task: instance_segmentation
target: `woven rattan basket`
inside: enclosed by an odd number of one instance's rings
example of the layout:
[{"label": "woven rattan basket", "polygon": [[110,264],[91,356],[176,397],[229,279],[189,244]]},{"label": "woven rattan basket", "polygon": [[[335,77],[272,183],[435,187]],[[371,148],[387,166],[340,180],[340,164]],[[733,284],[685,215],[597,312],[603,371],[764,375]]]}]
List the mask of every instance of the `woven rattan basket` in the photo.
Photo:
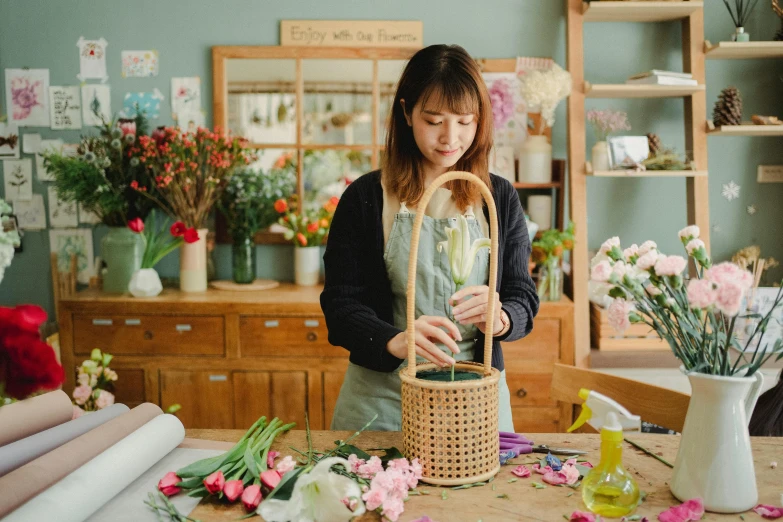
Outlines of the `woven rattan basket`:
[{"label": "woven rattan basket", "polygon": [[[418,372],[437,368],[431,363],[416,365],[415,332],[415,315],[416,271],[419,240],[424,212],[417,212],[414,223],[410,251],[407,287],[407,322],[408,366],[400,372],[401,382],[403,450],[408,459],[418,458],[423,466],[422,481],[437,485],[459,485],[487,480],[499,472],[498,393],[499,371],[491,367],[492,335],[485,335],[483,364],[468,362],[457,362],[456,370],[472,370],[484,375],[476,380],[437,382],[416,378]],[[491,246],[490,251],[489,289],[495,289],[497,278],[498,229],[496,208],[489,188],[472,173],[455,171],[441,175],[428,187],[418,205],[419,209],[425,209],[436,189],[445,183],[459,179],[478,184],[489,209]],[[491,298],[488,303],[486,331],[492,332],[492,320],[494,316],[495,300]]]}]

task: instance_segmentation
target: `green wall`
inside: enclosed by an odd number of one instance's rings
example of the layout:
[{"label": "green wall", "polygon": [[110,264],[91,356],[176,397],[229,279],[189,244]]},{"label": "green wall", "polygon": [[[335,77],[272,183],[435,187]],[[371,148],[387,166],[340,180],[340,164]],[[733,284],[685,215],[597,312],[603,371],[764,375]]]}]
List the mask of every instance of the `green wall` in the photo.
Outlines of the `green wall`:
[{"label": "green wall", "polygon": [[[108,66],[114,111],[120,110],[125,92],[158,89],[166,96],[157,124],[170,124],[170,77],[175,76],[201,76],[203,105],[211,119],[211,46],[216,45],[276,45],[279,40],[279,19],[412,19],[424,22],[425,44],[458,43],[475,56],[494,58],[518,56],[551,56],[564,66],[566,28],[562,0],[493,0],[477,3],[471,0],[398,0],[394,2],[301,0],[283,2],[252,0],[192,1],[113,0],[1,0],[0,5],[0,68],[49,68],[51,85],[76,85],[79,66],[76,43],[81,35],[88,39],[104,37],[108,42]],[[782,164],[783,152],[780,138],[710,138],[710,220],[721,227],[712,233],[714,257],[721,259],[747,244],[760,243],[764,254],[782,259],[781,231],[783,184],[759,185],[755,182],[756,164]],[[673,254],[679,247],[675,233],[686,224],[684,180],[649,179],[624,180],[590,179],[588,183],[589,246],[596,249],[607,236],[618,235],[627,243],[653,239]],[[678,23],[653,24],[591,24],[585,30],[586,77],[593,82],[621,82],[630,74],[652,68],[680,68],[680,29]],[[754,112],[783,115],[783,64],[770,60],[750,61],[711,61],[707,63],[708,115],[720,89],[733,83],[744,93],[747,117]],[[0,304],[37,303],[53,311],[49,265],[48,232],[26,232],[23,253],[17,255],[0,285]],[[638,100],[634,101],[590,101],[589,107],[609,107],[627,110],[635,133],[658,132],[666,143],[683,150],[682,100]],[[153,78],[120,78],[120,51],[130,49],[157,49],[160,54],[160,76]],[[259,246],[259,276],[292,280],[292,246]],[[706,0],[706,37],[714,42],[726,38],[733,28],[721,1]],[[761,1],[748,28],[753,39],[770,39],[778,23],[765,1]],[[555,156],[566,157],[565,102],[560,106],[553,141]],[[230,278],[230,248],[219,245],[216,256],[219,277]],[[720,196],[721,185],[734,179],[742,188],[739,200],[730,203]],[[45,138],[59,137],[70,143],[76,141],[81,131],[56,131],[34,128]],[[163,276],[176,276],[178,261],[175,253],[158,265]],[[105,231],[98,227],[95,232],[96,255]],[[45,184],[35,181],[34,192],[45,194]],[[759,209],[752,217],[745,210],[752,203]],[[2,90],[0,112],[6,106]],[[588,134],[588,150],[593,138]]]}]

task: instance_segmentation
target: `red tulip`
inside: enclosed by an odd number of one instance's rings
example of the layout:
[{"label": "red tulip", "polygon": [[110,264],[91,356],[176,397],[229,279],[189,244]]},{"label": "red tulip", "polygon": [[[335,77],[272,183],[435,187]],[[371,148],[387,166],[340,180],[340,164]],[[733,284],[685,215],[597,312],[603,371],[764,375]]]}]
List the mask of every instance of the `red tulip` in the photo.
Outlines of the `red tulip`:
[{"label": "red tulip", "polygon": [[242,495],[244,489],[242,480],[232,480],[227,482],[226,482],[223,488],[223,492],[230,502],[233,502]]},{"label": "red tulip", "polygon": [[187,243],[194,243],[198,241],[200,239],[197,230],[194,228],[188,228],[184,233],[184,241]]},{"label": "red tulip", "polygon": [[204,485],[209,493],[214,494],[221,492],[225,484],[225,479],[222,471],[218,470],[207,477],[203,480]]},{"label": "red tulip", "polygon": [[281,479],[281,475],[275,470],[265,470],[260,475],[260,480],[263,485],[271,490],[272,490],[280,483]]},{"label": "red tulip", "polygon": [[169,496],[175,495],[181,491],[181,489],[175,485],[181,481],[181,477],[177,476],[175,472],[169,472],[158,482],[158,488],[164,495]]},{"label": "red tulip", "polygon": [[252,511],[256,509],[262,500],[262,496],[260,486],[255,484],[247,487],[242,494],[241,499],[244,506],[248,511]]},{"label": "red tulip", "polygon": [[274,204],[274,208],[276,212],[281,213],[285,212],[288,208],[287,200],[283,199],[278,199]]},{"label": "red tulip", "polygon": [[306,246],[307,246],[307,239],[301,232],[296,234],[296,238],[303,247]]},{"label": "red tulip", "polygon": [[186,225],[182,221],[177,221],[171,226],[170,231],[171,235],[175,237],[182,237],[185,233],[187,229]]},{"label": "red tulip", "polygon": [[129,229],[136,233],[142,233],[144,230],[144,222],[138,216],[128,222]]},{"label": "red tulip", "polygon": [[317,222],[312,222],[307,225],[307,231],[310,233],[315,233],[318,231],[319,227],[319,223]]}]

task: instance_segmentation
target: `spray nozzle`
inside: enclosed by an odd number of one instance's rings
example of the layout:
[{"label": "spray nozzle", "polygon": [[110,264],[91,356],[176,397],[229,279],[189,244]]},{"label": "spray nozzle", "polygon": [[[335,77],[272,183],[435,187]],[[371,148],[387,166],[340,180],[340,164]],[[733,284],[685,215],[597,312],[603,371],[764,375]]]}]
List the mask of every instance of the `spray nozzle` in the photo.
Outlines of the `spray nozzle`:
[{"label": "spray nozzle", "polygon": [[587,423],[597,430],[605,429],[611,431],[641,431],[641,421],[639,416],[634,415],[620,404],[606,396],[597,392],[582,388],[579,392],[579,397],[585,401],[582,406],[582,410],[579,416],[572,426],[566,431],[571,432]]}]

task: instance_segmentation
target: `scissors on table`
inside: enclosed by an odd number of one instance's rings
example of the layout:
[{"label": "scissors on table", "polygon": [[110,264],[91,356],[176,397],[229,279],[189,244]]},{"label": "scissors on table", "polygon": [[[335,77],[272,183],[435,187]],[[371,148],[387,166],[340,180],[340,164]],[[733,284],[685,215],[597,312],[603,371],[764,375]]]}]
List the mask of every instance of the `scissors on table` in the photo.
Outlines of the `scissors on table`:
[{"label": "scissors on table", "polygon": [[500,442],[501,464],[522,454],[540,453],[569,456],[575,456],[584,455],[588,453],[587,451],[567,448],[555,448],[542,444],[536,445],[523,435],[509,432],[500,432]]}]

